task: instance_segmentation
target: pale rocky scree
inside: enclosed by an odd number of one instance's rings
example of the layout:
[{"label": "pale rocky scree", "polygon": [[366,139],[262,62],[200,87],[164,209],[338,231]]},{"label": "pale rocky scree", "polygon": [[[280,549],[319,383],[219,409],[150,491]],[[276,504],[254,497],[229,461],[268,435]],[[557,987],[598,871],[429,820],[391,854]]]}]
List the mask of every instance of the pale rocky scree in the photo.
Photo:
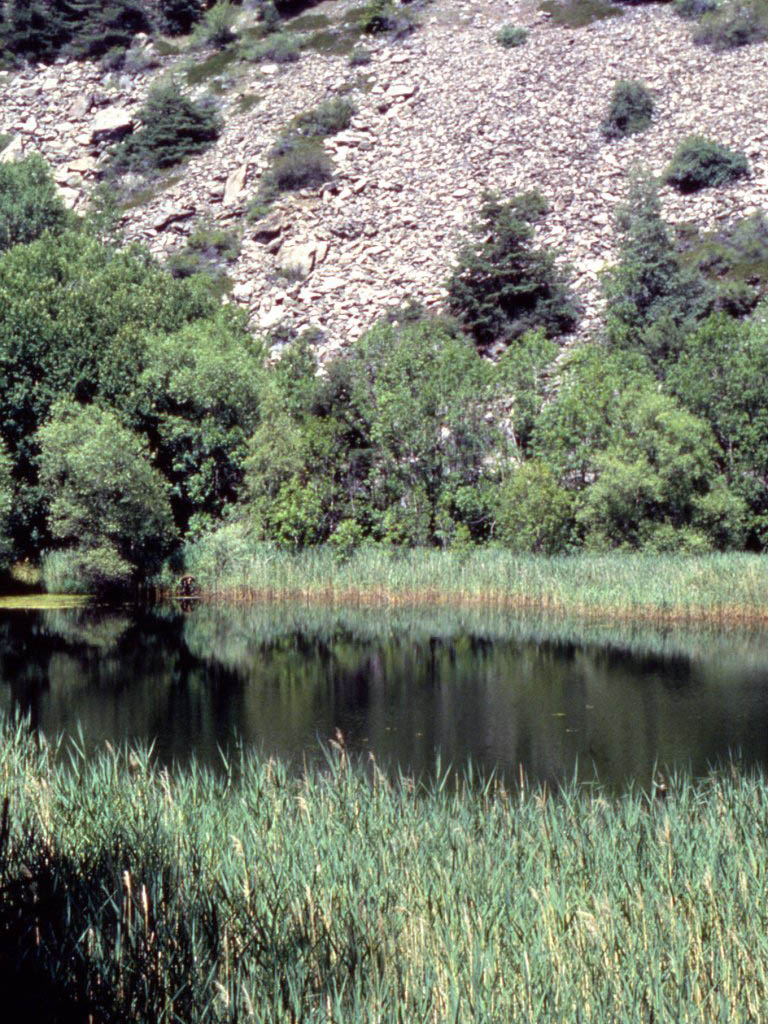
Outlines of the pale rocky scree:
[{"label": "pale rocky scree", "polygon": [[[443,285],[486,188],[507,195],[538,187],[552,208],[536,234],[572,266],[574,287],[584,307],[578,338],[587,335],[600,316],[599,272],[615,257],[614,209],[625,195],[628,171],[638,163],[660,173],[682,138],[696,131],[748,155],[752,176],[730,187],[682,196],[668,188],[661,191],[667,220],[692,221],[705,228],[768,205],[768,45],[754,45],[719,55],[691,43],[690,26],[665,5],[628,8],[624,14],[575,31],[556,28],[529,3],[513,0],[491,3],[437,1],[421,11],[422,27],[401,42],[367,41],[373,61],[362,69],[349,67],[347,58],[307,52],[296,65],[238,65],[236,84],[220,98],[226,128],[213,148],[169,173],[165,189],[124,215],[122,231],[161,257],[179,249],[199,221],[244,229],[242,252],[229,274],[235,281],[230,299],[246,307],[254,330],[265,331],[281,322],[299,329],[311,325],[322,329],[321,359],[352,342],[388,308],[411,296],[436,309],[444,299]],[[70,207],[85,209],[107,146],[138,125],[136,115],[151,84],[189,57],[161,57],[159,67],[134,77],[105,73],[91,63],[67,63],[1,75],[0,131],[14,136],[0,160],[39,151],[49,163]],[[335,179],[321,188],[280,197],[266,220],[248,225],[244,211],[266,166],[269,147],[291,117],[337,94],[345,89],[359,110],[349,129],[325,141],[336,167]],[[654,94],[655,114],[650,130],[618,142],[607,142],[599,130],[613,86],[621,77],[642,80]],[[505,50],[495,42],[495,33],[507,22],[528,28],[526,45]],[[261,98],[249,111],[242,112],[239,99],[245,92]],[[291,282],[279,274],[280,268],[291,268]]]}]

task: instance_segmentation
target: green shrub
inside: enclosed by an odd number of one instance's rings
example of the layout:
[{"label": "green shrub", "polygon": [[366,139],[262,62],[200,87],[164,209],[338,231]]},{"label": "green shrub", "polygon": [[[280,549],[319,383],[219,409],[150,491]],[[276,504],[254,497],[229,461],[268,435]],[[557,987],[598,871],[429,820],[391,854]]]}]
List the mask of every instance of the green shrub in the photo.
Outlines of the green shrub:
[{"label": "green shrub", "polygon": [[702,234],[696,230],[682,233],[678,244],[681,262],[687,267],[696,268],[710,280],[715,292],[715,307],[735,316],[742,316],[751,311],[768,289],[768,220],[761,210],[747,217],[719,227],[714,232]]},{"label": "green shrub", "polygon": [[505,48],[514,48],[526,43],[528,36],[527,29],[507,24],[502,27],[496,36],[496,42]]},{"label": "green shrub", "polygon": [[495,527],[494,537],[505,546],[516,552],[552,555],[566,552],[575,542],[574,516],[575,504],[573,495],[561,486],[551,468],[542,459],[523,463],[496,493],[494,513]]},{"label": "green shrub", "polygon": [[111,162],[112,169],[118,172],[143,172],[160,169],[174,165],[187,157],[204,151],[219,137],[222,126],[219,116],[209,105],[186,97],[175,82],[154,86],[139,114],[143,127],[115,147]]},{"label": "green shrub", "polygon": [[416,26],[414,17],[409,10],[397,6],[390,0],[372,0],[361,10],[359,23],[363,32],[373,35],[384,34],[400,37],[408,34],[414,30]]},{"label": "green shrub", "polygon": [[703,15],[708,13],[717,9],[719,5],[718,0],[674,0],[674,8],[676,13],[684,19],[699,20]]},{"label": "green shrub", "polygon": [[678,350],[686,333],[709,311],[710,291],[697,268],[683,266],[669,229],[663,219],[656,181],[648,175],[636,174],[631,181],[627,202],[618,208],[616,219],[621,235],[618,248],[619,262],[607,271],[602,281],[606,302],[605,336],[609,343],[618,348],[640,351],[656,366],[660,366]]},{"label": "green shrub", "polygon": [[333,163],[321,145],[311,140],[294,139],[276,155],[263,179],[263,197],[275,192],[295,191],[306,188],[315,188],[332,179],[333,175]]},{"label": "green shrub", "polygon": [[29,242],[40,236],[46,230],[58,232],[66,227],[71,218],[58,195],[48,167],[39,155],[34,154],[19,162],[0,164],[0,252],[15,245]]},{"label": "green shrub", "polygon": [[609,139],[617,139],[643,131],[650,125],[654,107],[652,96],[647,88],[643,83],[631,80],[621,80],[615,85],[612,93],[608,111],[602,126],[603,135]]},{"label": "green shrub", "polygon": [[170,485],[152,464],[147,442],[126,428],[112,411],[63,401],[55,406],[50,419],[38,432],[40,447],[40,480],[50,498],[49,511],[51,533],[55,539],[75,545],[94,574],[107,576],[102,585],[113,585],[126,574],[156,570],[176,535],[170,501]]},{"label": "green shrub", "polygon": [[297,134],[307,138],[322,138],[331,136],[349,127],[351,120],[357,112],[357,108],[351,101],[341,98],[335,98],[325,102],[314,108],[296,116],[289,125],[289,129]]},{"label": "green shrub", "polygon": [[699,135],[692,135],[682,141],[664,175],[664,181],[678,188],[681,192],[690,193],[706,187],[716,187],[749,175],[748,161],[744,155]]},{"label": "green shrub", "polygon": [[236,35],[235,26],[237,15],[237,9],[227,0],[220,0],[205,12],[202,19],[195,28],[192,38],[195,45],[202,46],[223,47],[232,42]]},{"label": "green shrub", "polygon": [[240,239],[233,231],[217,227],[204,226],[199,228],[190,235],[184,248],[170,256],[167,262],[167,267],[173,276],[179,278],[188,277],[196,273],[205,273],[218,280],[224,275],[226,265],[236,260],[240,250]]},{"label": "green shrub", "polygon": [[115,47],[127,48],[136,33],[152,31],[152,18],[145,0],[109,0],[108,4],[100,0],[10,0],[5,6],[5,21],[0,28],[4,48],[16,57],[32,60],[51,61],[61,54],[76,58],[100,57]]},{"label": "green shrub", "polygon": [[572,330],[577,321],[577,305],[567,285],[567,278],[555,265],[554,255],[548,249],[534,248],[532,223],[546,212],[546,204],[540,194],[533,191],[503,203],[494,193],[485,193],[480,212],[480,219],[473,229],[474,239],[466,244],[459,255],[457,264],[447,284],[449,309],[483,349],[498,343],[508,344],[531,329],[541,328],[549,338]]},{"label": "green shrub", "polygon": [[186,34],[202,17],[205,6],[204,0],[158,0],[157,6],[160,17],[160,27],[170,35]]},{"label": "green shrub", "polygon": [[705,14],[693,37],[695,43],[708,46],[717,52],[728,50],[755,43],[759,43],[768,39],[768,0],[728,0],[726,2]]},{"label": "green shrub", "polygon": [[269,62],[279,64],[295,63],[300,59],[300,39],[295,34],[284,32],[276,32],[242,50],[242,56],[247,60],[254,62]]}]

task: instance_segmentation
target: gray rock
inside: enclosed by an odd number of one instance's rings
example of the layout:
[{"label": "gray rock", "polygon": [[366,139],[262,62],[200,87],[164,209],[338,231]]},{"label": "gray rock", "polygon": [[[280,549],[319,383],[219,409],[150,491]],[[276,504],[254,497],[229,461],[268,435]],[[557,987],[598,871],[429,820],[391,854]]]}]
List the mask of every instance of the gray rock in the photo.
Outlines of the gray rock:
[{"label": "gray rock", "polygon": [[96,146],[107,143],[118,141],[133,131],[134,123],[132,113],[123,107],[112,106],[101,110],[94,118],[90,127],[90,144]]}]

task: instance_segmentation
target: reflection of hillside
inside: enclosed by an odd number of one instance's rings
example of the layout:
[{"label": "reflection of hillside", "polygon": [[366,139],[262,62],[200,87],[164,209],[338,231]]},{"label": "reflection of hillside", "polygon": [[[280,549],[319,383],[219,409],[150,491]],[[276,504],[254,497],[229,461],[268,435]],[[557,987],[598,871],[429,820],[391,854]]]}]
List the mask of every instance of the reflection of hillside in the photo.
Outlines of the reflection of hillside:
[{"label": "reflection of hillside", "polygon": [[740,748],[746,760],[767,761],[768,657],[758,634],[604,629],[598,623],[580,627],[557,620],[551,623],[471,612],[348,610],[315,608],[199,605],[185,616],[172,608],[108,618],[78,611],[0,619],[0,666],[3,706],[22,706],[48,733],[80,727],[88,744],[154,739],[159,758],[184,761],[193,753],[214,764],[236,736],[266,752],[299,761],[340,726],[354,749],[415,772],[431,771],[438,749],[444,763],[464,766],[469,758],[486,769],[496,764],[514,775],[520,763],[534,777],[553,783],[578,771],[617,784],[630,777],[647,782],[655,762],[687,765],[704,772],[709,761]]}]

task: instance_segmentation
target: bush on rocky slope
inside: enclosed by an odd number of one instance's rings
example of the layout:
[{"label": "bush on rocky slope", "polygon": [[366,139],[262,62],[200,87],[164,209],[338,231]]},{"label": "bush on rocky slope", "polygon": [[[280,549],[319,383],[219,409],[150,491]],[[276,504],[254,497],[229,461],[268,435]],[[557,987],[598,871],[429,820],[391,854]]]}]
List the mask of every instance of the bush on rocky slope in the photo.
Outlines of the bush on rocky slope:
[{"label": "bush on rocky slope", "polygon": [[113,171],[122,172],[131,171],[140,173],[169,167],[194,154],[204,151],[218,138],[222,127],[221,121],[215,110],[201,101],[195,101],[184,95],[176,83],[156,85],[149,93],[140,115],[143,127],[116,146],[112,156],[111,167]]},{"label": "bush on rocky slope", "polygon": [[612,93],[608,110],[602,126],[603,135],[609,139],[618,139],[643,131],[650,125],[654,107],[652,96],[647,88],[643,83],[631,80],[623,80],[616,83]]},{"label": "bush on rocky slope", "polygon": [[47,165],[38,155],[34,154],[19,162],[0,164],[0,252],[18,244],[31,242],[45,231],[59,232],[69,223],[70,217],[57,193],[56,187]]},{"label": "bush on rocky slope", "polygon": [[532,224],[546,212],[546,203],[540,194],[531,191],[504,202],[494,193],[486,193],[480,211],[480,219],[474,229],[474,237],[460,252],[457,264],[447,284],[449,309],[481,348],[488,348],[500,342],[508,344],[530,329],[541,328],[549,338],[573,330],[578,318],[577,304],[567,285],[567,278],[556,266],[552,251],[532,246],[533,231]]},{"label": "bush on rocky slope", "polygon": [[674,186],[682,192],[689,193],[708,187],[716,187],[749,175],[749,168],[746,156],[712,140],[700,135],[691,135],[681,142],[664,175],[665,182]]}]

